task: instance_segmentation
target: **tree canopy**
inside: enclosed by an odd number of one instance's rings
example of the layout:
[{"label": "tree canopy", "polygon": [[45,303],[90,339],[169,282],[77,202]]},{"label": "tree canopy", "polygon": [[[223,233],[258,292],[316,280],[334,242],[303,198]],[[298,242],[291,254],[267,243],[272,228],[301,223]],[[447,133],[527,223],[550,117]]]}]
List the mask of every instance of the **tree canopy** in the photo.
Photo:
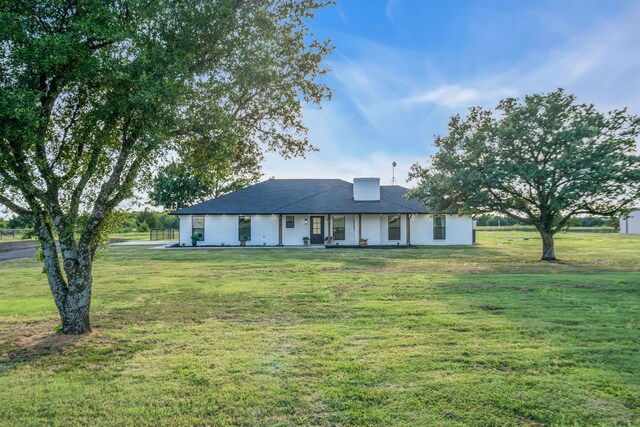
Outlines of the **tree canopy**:
[{"label": "tree canopy", "polygon": [[623,110],[601,113],[593,105],[576,103],[575,97],[560,89],[551,93],[530,95],[521,100],[513,98],[502,100],[496,109],[498,113],[478,107],[471,108],[466,118],[456,115],[449,122],[447,135],[435,137],[435,146],[439,149],[426,166],[414,165],[410,176],[420,184],[410,193],[438,212],[458,212],[462,214],[501,213],[524,224],[534,225],[543,238],[543,260],[555,260],[553,236],[568,225],[571,218],[583,214],[609,216],[622,214],[636,203],[640,195],[640,160],[636,146],[640,132],[640,119]]},{"label": "tree canopy", "polygon": [[230,192],[243,188],[258,181],[262,175],[259,160],[262,158],[255,155],[245,156],[246,153],[240,153],[243,158],[234,159],[225,165],[212,165],[208,167],[195,166],[185,161],[177,161],[160,168],[153,180],[153,187],[149,197],[155,205],[161,205],[166,209],[177,209],[223,195]]},{"label": "tree canopy", "polygon": [[194,160],[233,159],[240,150],[260,154],[263,149],[275,150],[284,156],[298,156],[310,149],[301,115],[304,103],[317,104],[330,96],[329,88],[320,79],[327,71],[321,63],[333,48],[330,42],[316,40],[306,22],[328,2],[313,0],[216,0],[183,2],[168,0],[30,0],[7,0],[0,10],[0,203],[17,214],[30,216],[43,251],[45,271],[62,321],[62,332],[75,334],[90,331],[89,308],[92,284],[91,271],[94,253],[108,231],[112,211],[149,181],[152,169],[166,156],[187,154]]}]

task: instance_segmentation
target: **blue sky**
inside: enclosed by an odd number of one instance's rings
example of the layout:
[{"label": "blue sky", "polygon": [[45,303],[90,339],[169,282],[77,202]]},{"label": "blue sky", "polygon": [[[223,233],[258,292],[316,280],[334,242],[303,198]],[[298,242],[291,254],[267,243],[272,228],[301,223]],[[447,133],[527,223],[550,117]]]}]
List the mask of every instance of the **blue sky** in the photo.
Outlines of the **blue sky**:
[{"label": "blue sky", "polygon": [[320,110],[310,107],[304,111],[310,141],[321,150],[302,159],[285,160],[268,153],[264,166],[265,177],[290,178],[313,177],[321,178],[336,177],[350,180],[355,176],[381,176],[383,184],[390,181],[392,160],[398,163],[396,174],[403,185],[411,163],[426,160],[433,152],[433,135],[445,133],[448,117],[473,105],[494,107],[498,99],[536,92],[547,92],[562,87],[578,96],[578,101],[595,103],[601,110],[626,107],[634,114],[640,114],[640,2],[619,0],[582,1],[398,0],[382,1],[338,0],[338,4],[324,9],[310,24],[319,39],[331,38],[337,48],[327,62],[332,71],[326,80],[335,95]]}]

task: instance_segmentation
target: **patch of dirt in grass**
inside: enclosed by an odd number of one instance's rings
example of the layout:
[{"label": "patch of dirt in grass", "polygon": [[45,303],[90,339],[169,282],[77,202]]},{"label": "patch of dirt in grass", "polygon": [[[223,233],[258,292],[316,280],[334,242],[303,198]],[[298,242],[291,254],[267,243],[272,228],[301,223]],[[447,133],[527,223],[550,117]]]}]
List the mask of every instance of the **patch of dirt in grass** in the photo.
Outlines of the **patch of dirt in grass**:
[{"label": "patch of dirt in grass", "polygon": [[0,362],[29,361],[40,357],[59,352],[70,346],[75,345],[91,336],[96,337],[96,333],[81,335],[82,336],[65,335],[53,332],[57,324],[57,321],[45,321],[43,322],[35,322],[17,323],[12,325],[12,330],[7,338],[1,345],[2,351]]},{"label": "patch of dirt in grass", "polygon": [[332,292],[335,296],[340,297],[345,295],[349,293],[352,286],[350,284],[346,283],[336,283],[338,284],[333,284],[327,285]]},{"label": "patch of dirt in grass", "polygon": [[503,308],[498,306],[494,306],[489,304],[483,304],[479,306],[482,310],[489,312],[493,312],[500,313],[503,311]]}]

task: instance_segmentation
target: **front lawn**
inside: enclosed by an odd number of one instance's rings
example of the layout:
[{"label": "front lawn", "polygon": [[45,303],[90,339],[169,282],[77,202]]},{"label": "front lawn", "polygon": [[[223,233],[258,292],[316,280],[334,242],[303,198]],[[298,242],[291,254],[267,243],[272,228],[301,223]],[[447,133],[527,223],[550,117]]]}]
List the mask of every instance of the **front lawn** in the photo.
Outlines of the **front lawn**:
[{"label": "front lawn", "polygon": [[473,247],[366,250],[269,249],[155,250],[142,247],[112,247],[94,267],[93,334],[79,338],[50,335],[59,320],[40,264],[35,259],[0,262],[0,425],[131,425],[135,426],[242,425],[639,425],[640,412],[640,237],[611,234],[567,234],[557,237],[558,263],[539,263],[540,239],[527,232],[478,232],[479,244]]}]

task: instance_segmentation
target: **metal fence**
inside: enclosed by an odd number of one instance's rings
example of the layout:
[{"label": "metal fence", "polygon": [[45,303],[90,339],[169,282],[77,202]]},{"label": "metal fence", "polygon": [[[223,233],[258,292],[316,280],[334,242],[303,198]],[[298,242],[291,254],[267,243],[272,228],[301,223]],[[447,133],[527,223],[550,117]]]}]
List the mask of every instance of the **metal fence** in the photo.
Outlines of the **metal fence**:
[{"label": "metal fence", "polygon": [[21,238],[23,235],[27,234],[27,233],[32,230],[26,229],[0,229],[0,240],[13,240]]},{"label": "metal fence", "polygon": [[163,229],[150,229],[150,241],[157,240],[177,240],[178,230],[169,228],[165,228]]}]

